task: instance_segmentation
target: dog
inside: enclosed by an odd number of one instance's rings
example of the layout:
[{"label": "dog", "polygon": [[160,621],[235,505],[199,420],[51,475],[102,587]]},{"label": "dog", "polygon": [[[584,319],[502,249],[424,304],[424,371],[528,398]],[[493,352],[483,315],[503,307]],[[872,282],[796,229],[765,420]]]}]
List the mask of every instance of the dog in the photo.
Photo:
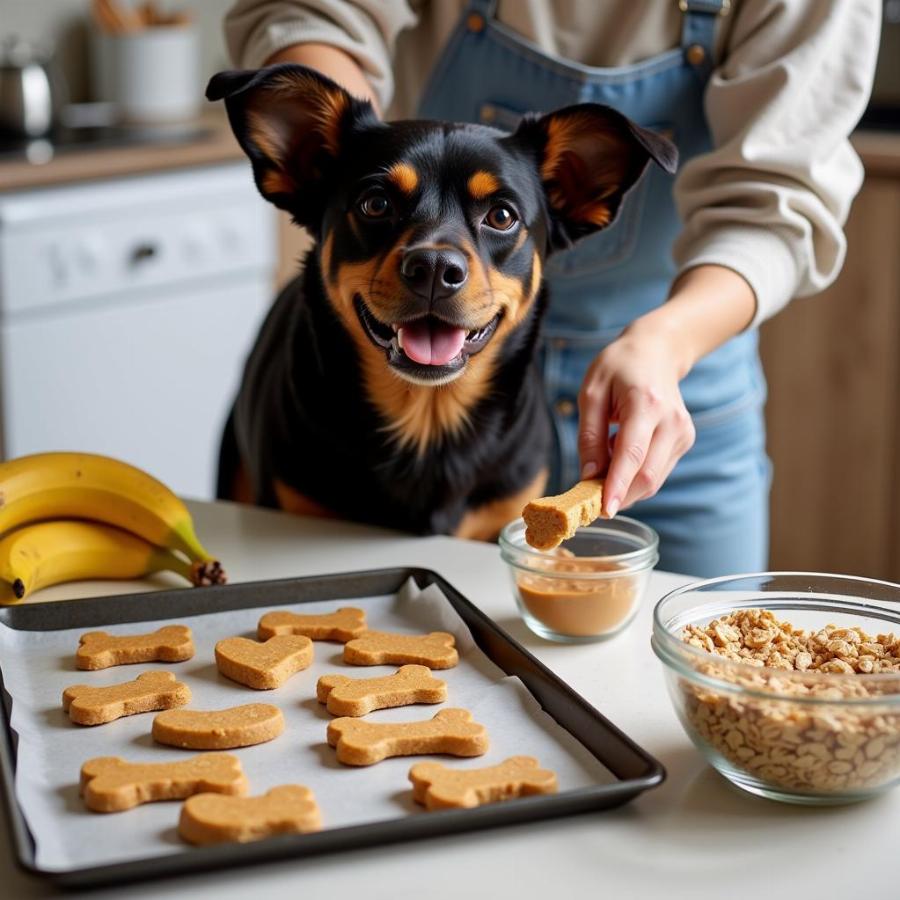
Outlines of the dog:
[{"label": "dog", "polygon": [[308,514],[331,516],[415,533],[491,539],[544,489],[552,432],[536,359],[542,314],[548,301],[541,274],[548,257],[612,222],[625,194],[651,161],[672,173],[678,160],[674,144],[607,107],[587,103],[525,118],[511,135],[482,125],[426,121],[382,122],[368,104],[306,67],[285,64],[254,71],[223,72],[210,79],[206,98],[224,99],[232,129],[251,162],[258,191],[316,239],[300,273],[277,297],[250,355],[221,444],[217,496]]}]

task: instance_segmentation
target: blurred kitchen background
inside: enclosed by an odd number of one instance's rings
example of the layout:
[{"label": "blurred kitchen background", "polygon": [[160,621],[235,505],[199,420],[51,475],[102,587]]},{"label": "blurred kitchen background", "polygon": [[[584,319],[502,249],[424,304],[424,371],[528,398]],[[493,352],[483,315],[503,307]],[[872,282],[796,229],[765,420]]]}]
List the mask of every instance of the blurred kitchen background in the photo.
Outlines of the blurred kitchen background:
[{"label": "blurred kitchen background", "polygon": [[[0,0],[0,448],[5,457],[46,449],[85,449],[116,455],[148,469],[185,496],[212,497],[218,438],[247,351],[276,288],[295,271],[303,237],[259,198],[220,109],[209,109],[201,95],[209,74],[229,66],[220,28],[228,0],[140,3],[117,0]],[[774,462],[772,567],[866,574],[900,580],[900,2],[885,0],[883,43],[872,106],[854,139],[866,167],[866,182],[846,225],[850,252],[837,285],[817,297],[796,302],[763,329],[763,354],[770,383],[769,450]]]}]

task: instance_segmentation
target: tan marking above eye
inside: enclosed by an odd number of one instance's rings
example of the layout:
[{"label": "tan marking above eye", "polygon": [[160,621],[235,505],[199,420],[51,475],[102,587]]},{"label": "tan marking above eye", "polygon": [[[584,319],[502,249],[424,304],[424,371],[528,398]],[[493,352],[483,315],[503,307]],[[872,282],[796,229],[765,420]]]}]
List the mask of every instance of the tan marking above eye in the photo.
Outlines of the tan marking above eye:
[{"label": "tan marking above eye", "polygon": [[500,184],[497,178],[491,173],[484,171],[476,171],[469,179],[467,185],[468,190],[473,199],[477,200],[484,199],[499,190]]},{"label": "tan marking above eye", "polygon": [[397,189],[406,194],[411,194],[417,189],[419,178],[418,173],[412,165],[408,163],[396,163],[388,169],[387,178]]}]

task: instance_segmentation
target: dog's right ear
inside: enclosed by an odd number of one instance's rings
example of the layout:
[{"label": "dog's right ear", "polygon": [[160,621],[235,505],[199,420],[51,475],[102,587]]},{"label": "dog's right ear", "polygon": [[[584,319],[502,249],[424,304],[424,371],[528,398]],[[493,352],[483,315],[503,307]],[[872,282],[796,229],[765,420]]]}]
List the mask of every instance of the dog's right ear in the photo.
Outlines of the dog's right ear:
[{"label": "dog's right ear", "polygon": [[355,126],[378,121],[369,102],[356,99],[334,82],[303,66],[283,64],[253,71],[230,71],[217,74],[209,82],[206,93],[208,100],[224,99],[232,128],[239,143],[252,162],[256,183],[263,196],[277,206],[292,213],[299,223],[315,230],[329,192],[330,174],[335,170],[346,141]]}]

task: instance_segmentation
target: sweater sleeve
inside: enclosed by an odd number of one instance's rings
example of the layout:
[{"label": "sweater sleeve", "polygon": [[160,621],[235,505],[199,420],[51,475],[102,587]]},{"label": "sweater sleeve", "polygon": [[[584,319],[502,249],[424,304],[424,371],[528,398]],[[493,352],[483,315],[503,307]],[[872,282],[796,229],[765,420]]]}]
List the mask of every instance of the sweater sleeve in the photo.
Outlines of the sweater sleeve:
[{"label": "sweater sleeve", "polygon": [[675,195],[684,228],[673,250],[679,271],[710,263],[733,269],[747,280],[756,295],[754,326],[775,313],[794,297],[820,292],[838,276],[847,247],[842,227],[864,174],[848,137],[864,110],[871,87],[879,39],[880,0],[759,0],[739,4],[724,59],[712,76],[704,97],[715,149],[688,162],[676,180]]},{"label": "sweater sleeve", "polygon": [[233,63],[246,68],[259,68],[275,53],[291,45],[303,43],[322,43],[342,49],[355,59],[368,79],[382,107],[387,109],[394,90],[391,59],[398,33],[416,24],[416,17],[408,0],[237,0],[230,8],[224,23],[226,41]]}]

